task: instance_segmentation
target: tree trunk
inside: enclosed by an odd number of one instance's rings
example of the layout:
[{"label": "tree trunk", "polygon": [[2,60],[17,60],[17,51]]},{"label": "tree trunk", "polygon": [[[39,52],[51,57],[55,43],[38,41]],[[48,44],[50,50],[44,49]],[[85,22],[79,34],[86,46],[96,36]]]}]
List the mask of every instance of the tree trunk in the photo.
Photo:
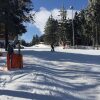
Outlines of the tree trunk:
[{"label": "tree trunk", "polygon": [[5,51],[7,51],[8,43],[8,34],[7,25],[5,25]]}]

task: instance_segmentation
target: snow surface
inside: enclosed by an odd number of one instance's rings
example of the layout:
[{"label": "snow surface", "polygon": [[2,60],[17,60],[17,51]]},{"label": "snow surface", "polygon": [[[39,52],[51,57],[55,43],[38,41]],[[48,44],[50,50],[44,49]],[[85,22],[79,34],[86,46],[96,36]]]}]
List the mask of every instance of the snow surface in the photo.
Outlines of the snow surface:
[{"label": "snow surface", "polygon": [[[24,68],[20,70],[4,71],[0,71],[0,100],[100,100],[100,50],[90,50],[70,49],[62,49],[62,47],[59,47],[55,48],[56,52],[50,52],[50,46],[46,46],[46,45],[41,44],[32,47],[23,49],[22,51],[24,62]],[[2,68],[6,62],[6,54],[3,49],[3,57],[0,57],[0,68]]]}]

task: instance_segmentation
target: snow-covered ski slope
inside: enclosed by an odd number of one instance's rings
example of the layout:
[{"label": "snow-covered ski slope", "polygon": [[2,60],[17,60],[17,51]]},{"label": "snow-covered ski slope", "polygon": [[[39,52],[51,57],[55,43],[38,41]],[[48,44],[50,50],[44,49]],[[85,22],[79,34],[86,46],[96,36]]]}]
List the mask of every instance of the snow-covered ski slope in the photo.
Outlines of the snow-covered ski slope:
[{"label": "snow-covered ski slope", "polygon": [[[67,49],[63,50],[61,46],[56,48],[56,52],[50,52],[50,48],[51,47],[40,44],[42,45],[38,45],[28,48],[26,48],[22,50],[24,61],[24,68],[20,70],[4,71],[0,71],[0,100],[100,100],[100,50],[86,50],[74,49],[76,50],[71,49]],[[5,60],[5,55],[2,57],[0,57],[0,67],[4,66]]]}]

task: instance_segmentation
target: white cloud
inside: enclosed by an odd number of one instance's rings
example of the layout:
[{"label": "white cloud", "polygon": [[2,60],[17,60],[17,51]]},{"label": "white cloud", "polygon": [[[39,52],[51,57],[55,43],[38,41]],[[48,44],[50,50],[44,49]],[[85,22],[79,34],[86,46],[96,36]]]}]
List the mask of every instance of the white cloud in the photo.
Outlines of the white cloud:
[{"label": "white cloud", "polygon": [[51,12],[46,9],[42,7],[41,9],[40,7],[40,11],[38,11],[35,15],[35,24],[34,25],[39,29],[42,34],[44,33],[44,28],[47,21],[51,13],[49,13]]},{"label": "white cloud", "polygon": [[[34,21],[35,19],[35,24],[34,22],[35,27],[37,27],[41,33],[42,34],[44,34],[44,28],[48,19],[51,14],[52,14],[55,19],[60,19],[60,16],[57,15],[60,15],[59,9],[56,8],[50,11],[43,7],[42,6],[38,12],[36,12],[35,17]],[[67,10],[67,18],[72,18],[72,10]],[[75,10],[74,9],[73,13],[77,12]],[[34,12],[34,11],[33,10],[33,12]]]},{"label": "white cloud", "polygon": [[60,17],[59,14],[60,16],[59,9],[56,9],[56,8],[51,11],[51,12],[53,16],[54,19],[58,19],[59,21]]}]

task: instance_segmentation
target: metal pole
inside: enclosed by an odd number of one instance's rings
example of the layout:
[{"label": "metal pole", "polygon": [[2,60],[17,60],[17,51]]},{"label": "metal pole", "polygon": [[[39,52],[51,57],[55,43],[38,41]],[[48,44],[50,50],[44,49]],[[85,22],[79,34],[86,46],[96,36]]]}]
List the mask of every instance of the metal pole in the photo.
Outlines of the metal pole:
[{"label": "metal pole", "polygon": [[75,34],[74,29],[74,22],[73,18],[74,20],[73,13],[73,6],[70,6],[70,9],[72,9],[72,30],[73,36],[72,41],[73,39],[73,45],[72,43],[74,49],[75,43],[75,36],[74,32]]},{"label": "metal pole", "polygon": [[18,34],[18,53],[20,56],[20,48],[21,50],[20,41],[20,36]]},{"label": "metal pole", "polygon": [[98,51],[98,25],[96,23],[96,45]]},{"label": "metal pole", "polygon": [[75,42],[74,31],[74,26],[73,15],[73,8],[72,10],[72,24],[73,36],[73,48],[75,46]]}]

